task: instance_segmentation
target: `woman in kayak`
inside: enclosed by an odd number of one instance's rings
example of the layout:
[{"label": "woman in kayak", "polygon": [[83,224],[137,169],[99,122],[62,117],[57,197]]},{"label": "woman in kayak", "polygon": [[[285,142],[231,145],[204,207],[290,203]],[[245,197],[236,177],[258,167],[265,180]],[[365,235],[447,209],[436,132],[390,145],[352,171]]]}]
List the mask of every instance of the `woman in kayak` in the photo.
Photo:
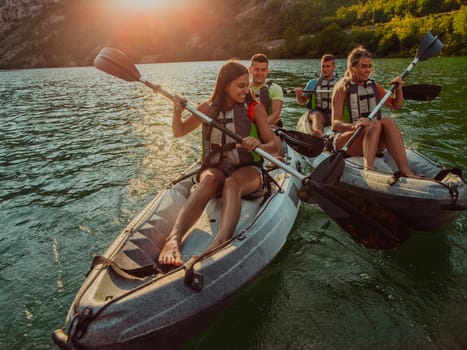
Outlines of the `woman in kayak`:
[{"label": "woman in kayak", "polygon": [[[354,49],[349,55],[347,61],[347,69],[344,76],[335,86],[332,101],[332,127],[337,134],[334,140],[336,150],[342,149],[345,143],[361,125],[365,127],[362,132],[349,148],[347,152],[349,156],[363,156],[364,168],[374,169],[374,161],[377,154],[387,148],[402,173],[407,176],[415,176],[409,167],[401,134],[393,118],[389,117],[382,118],[379,111],[373,120],[367,118],[386,92],[382,86],[369,78],[372,72],[372,57],[369,51],[360,46]],[[395,77],[390,84],[397,84],[395,95],[390,97],[384,104],[391,109],[401,109],[403,102],[402,81],[401,77]]]},{"label": "woman in kayak", "polygon": [[197,109],[231,130],[235,130],[243,139],[241,144],[215,128],[202,123],[201,119],[193,113],[187,118],[182,118],[185,100],[175,96],[172,130],[175,137],[182,137],[202,125],[203,145],[203,164],[198,174],[199,182],[195,187],[179,214],[158,258],[159,264],[181,266],[183,262],[180,246],[182,237],[199,218],[210,199],[222,195],[222,209],[218,232],[207,249],[211,250],[229,239],[234,231],[241,213],[241,197],[258,190],[262,184],[262,176],[260,166],[263,159],[253,151],[257,146],[269,153],[277,152],[273,134],[267,122],[267,114],[264,106],[254,101],[249,89],[249,73],[246,67],[235,61],[229,61],[220,68],[213,93],[209,100],[199,105]]}]

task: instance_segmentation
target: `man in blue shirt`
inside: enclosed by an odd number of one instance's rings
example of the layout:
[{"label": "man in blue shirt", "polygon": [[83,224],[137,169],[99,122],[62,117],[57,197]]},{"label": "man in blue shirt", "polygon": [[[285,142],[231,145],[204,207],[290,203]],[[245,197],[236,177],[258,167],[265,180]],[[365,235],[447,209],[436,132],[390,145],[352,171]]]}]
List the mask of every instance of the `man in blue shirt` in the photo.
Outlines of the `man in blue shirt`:
[{"label": "man in blue shirt", "polygon": [[321,59],[321,74],[319,78],[310,80],[304,89],[298,88],[295,89],[296,97],[297,102],[301,105],[307,104],[308,111],[308,115],[311,125],[312,135],[319,137],[324,137],[324,126],[331,126],[331,107],[332,89],[339,79],[334,75],[335,65],[335,57],[330,54],[324,54]]}]

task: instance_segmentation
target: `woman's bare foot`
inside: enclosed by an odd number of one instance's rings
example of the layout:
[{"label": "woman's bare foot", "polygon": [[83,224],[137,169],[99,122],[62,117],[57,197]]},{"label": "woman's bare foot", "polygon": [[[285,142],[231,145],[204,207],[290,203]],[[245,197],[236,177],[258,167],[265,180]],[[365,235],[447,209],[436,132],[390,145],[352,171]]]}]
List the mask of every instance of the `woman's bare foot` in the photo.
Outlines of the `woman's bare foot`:
[{"label": "woman's bare foot", "polygon": [[177,238],[176,236],[170,236],[165,243],[163,248],[159,256],[158,260],[159,264],[164,265],[183,266],[183,257],[181,254]]}]

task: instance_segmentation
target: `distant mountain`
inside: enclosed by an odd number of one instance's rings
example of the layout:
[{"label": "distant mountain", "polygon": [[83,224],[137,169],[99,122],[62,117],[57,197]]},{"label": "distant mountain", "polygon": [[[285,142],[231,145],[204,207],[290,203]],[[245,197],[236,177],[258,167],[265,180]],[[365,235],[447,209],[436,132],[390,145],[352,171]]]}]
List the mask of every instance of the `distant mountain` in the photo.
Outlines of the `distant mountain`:
[{"label": "distant mountain", "polygon": [[247,59],[254,53],[261,51],[273,57],[318,57],[327,50],[343,57],[354,44],[365,44],[381,56],[410,54],[424,31],[433,27],[443,33],[446,54],[460,54],[467,47],[465,31],[466,6],[462,6],[461,0],[423,1],[431,4],[429,10],[422,7],[409,7],[418,0],[397,1],[399,8],[391,7],[394,2],[347,0],[324,1],[320,0],[201,0],[172,0],[172,6],[158,9],[122,7],[123,0],[0,0],[0,69],[15,68],[92,65],[94,57],[103,46],[111,46],[124,50],[137,62],[226,59],[233,57]]}]

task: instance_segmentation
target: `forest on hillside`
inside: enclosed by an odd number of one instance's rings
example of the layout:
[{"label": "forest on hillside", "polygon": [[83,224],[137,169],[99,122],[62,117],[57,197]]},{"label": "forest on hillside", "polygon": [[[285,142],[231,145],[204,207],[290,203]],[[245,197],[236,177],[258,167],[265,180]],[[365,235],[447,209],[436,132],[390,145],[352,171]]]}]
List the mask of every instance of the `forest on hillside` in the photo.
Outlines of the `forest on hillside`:
[{"label": "forest on hillside", "polygon": [[442,54],[447,56],[452,55],[467,56],[467,6],[460,0],[377,0],[359,1],[353,4],[340,6],[333,12],[322,11],[322,15],[317,18],[314,10],[313,1],[302,0],[295,3],[290,12],[295,20],[284,25],[284,32],[285,44],[274,52],[274,56],[286,58],[291,57],[314,57],[327,50],[343,56],[349,49],[357,44],[363,44],[380,57],[403,56],[412,55],[424,33],[430,30],[441,37],[445,45]]}]

